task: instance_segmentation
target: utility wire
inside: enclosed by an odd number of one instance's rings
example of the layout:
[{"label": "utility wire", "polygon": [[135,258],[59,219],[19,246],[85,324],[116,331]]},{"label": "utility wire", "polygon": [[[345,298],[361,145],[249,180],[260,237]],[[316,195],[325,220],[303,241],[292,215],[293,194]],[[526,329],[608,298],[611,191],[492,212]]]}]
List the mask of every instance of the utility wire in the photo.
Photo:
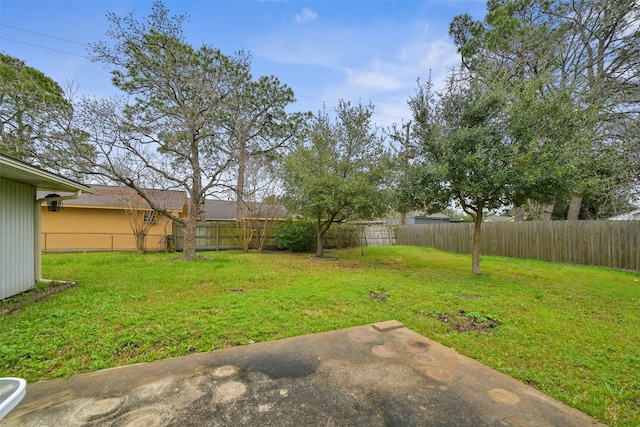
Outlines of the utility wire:
[{"label": "utility wire", "polygon": [[48,50],[66,54],[75,56],[87,59],[91,59],[86,56],[73,53],[57,49],[47,47],[30,43],[16,40],[9,38],[4,37],[0,37],[1,40],[9,41],[22,44],[27,45],[34,47]]},{"label": "utility wire", "polygon": [[79,42],[66,39],[46,34],[33,31],[22,28],[21,28],[6,24],[0,24],[0,26],[1,26],[17,30],[34,34],[54,39],[64,41],[70,43],[76,44],[81,46],[88,47],[88,45],[84,43]]},{"label": "utility wire", "polygon": [[[54,39],[86,47],[90,46],[87,44],[71,40],[34,31],[5,24],[0,24],[1,26]],[[52,51],[87,59],[91,59],[89,57],[82,55],[48,47],[21,41],[4,37],[0,37],[1,40],[4,40],[22,44],[38,48]],[[320,99],[301,95],[296,95],[297,98],[303,98],[314,101],[320,102],[324,105],[330,105],[335,106],[339,105],[338,103],[325,101]],[[402,118],[374,112],[373,116],[379,117],[383,116],[390,119],[403,120]],[[391,124],[395,124],[395,122],[379,119],[376,121]],[[317,108],[300,103],[296,101],[295,103],[301,106],[309,108]]]}]

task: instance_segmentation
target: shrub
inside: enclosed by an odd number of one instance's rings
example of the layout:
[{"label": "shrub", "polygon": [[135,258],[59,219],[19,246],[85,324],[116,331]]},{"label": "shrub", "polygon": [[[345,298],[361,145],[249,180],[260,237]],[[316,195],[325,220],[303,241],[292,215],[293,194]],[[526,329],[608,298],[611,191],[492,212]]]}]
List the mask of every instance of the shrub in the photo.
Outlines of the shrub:
[{"label": "shrub", "polygon": [[293,252],[307,252],[312,250],[315,234],[315,227],[313,222],[306,220],[294,220],[290,218],[278,225],[274,237],[278,248],[283,249],[287,249]]}]

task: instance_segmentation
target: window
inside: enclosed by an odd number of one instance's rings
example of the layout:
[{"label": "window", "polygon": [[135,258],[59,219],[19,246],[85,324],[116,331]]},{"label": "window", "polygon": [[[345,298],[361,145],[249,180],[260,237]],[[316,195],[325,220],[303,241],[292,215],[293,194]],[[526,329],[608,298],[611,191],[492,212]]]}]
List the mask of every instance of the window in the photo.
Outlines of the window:
[{"label": "window", "polygon": [[154,210],[153,212],[149,212],[145,213],[143,219],[144,223],[155,223],[157,214]]}]

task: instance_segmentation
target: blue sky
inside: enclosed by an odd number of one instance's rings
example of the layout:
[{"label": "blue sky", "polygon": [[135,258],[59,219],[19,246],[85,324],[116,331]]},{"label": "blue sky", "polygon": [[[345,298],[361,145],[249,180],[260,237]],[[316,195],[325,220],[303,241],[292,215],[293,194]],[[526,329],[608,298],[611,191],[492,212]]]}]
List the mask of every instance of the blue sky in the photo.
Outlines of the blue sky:
[{"label": "blue sky", "polygon": [[[297,100],[291,109],[317,111],[324,103],[331,109],[340,100],[375,104],[375,121],[383,127],[411,119],[406,100],[415,92],[417,78],[425,79],[431,73],[436,84],[442,81],[448,69],[459,64],[459,59],[448,35],[448,26],[455,15],[469,13],[478,20],[484,16],[485,2],[481,0],[371,1],[249,1],[201,1],[164,1],[171,14],[185,14],[189,16],[183,27],[188,42],[197,47],[206,44],[216,47],[229,54],[241,49],[251,52],[254,76],[275,75],[294,90]],[[119,92],[111,86],[109,71],[101,63],[91,63],[87,58],[87,43],[107,40],[105,33],[109,25],[105,15],[108,10],[122,16],[134,11],[134,17],[142,18],[149,15],[152,1],[62,1],[0,0],[0,51],[19,58],[48,75],[63,86],[70,81],[77,85],[79,95],[106,97]]]}]

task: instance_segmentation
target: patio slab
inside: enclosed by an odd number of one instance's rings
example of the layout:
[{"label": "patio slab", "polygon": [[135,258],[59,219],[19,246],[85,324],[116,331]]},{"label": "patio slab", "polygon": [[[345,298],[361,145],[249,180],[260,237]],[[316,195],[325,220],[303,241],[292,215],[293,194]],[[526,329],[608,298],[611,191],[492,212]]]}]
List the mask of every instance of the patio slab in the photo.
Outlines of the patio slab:
[{"label": "patio slab", "polygon": [[0,426],[331,426],[579,426],[601,425],[585,414],[547,396],[535,389],[489,368],[409,329],[394,320],[380,323],[179,357],[28,384],[26,398],[0,422]]}]

